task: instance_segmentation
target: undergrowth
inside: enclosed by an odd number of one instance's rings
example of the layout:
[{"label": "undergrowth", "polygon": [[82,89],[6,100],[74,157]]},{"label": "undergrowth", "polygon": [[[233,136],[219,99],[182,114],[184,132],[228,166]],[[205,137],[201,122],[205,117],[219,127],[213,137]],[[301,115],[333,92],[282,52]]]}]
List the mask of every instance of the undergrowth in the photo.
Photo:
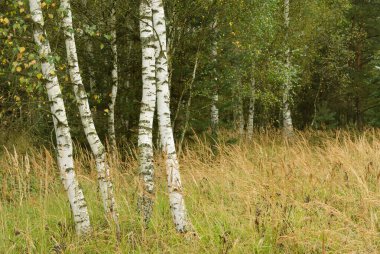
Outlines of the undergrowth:
[{"label": "undergrowth", "polygon": [[166,187],[166,179],[163,157],[156,155],[156,192],[154,214],[149,228],[145,229],[136,208],[138,193],[138,167],[134,148],[120,150],[109,155],[121,224],[121,241],[117,240],[112,220],[104,217],[98,192],[93,158],[86,149],[76,146],[75,151],[76,172],[85,194],[93,226],[92,234],[83,238],[78,238],[73,227],[69,205],[58,174],[53,150],[42,147],[30,147],[26,144],[3,147],[0,156],[0,253],[380,253],[380,131],[370,130],[360,134],[345,132],[310,132],[298,133],[292,142],[285,143],[279,134],[272,132],[256,133],[253,141],[241,138],[229,143],[234,138],[232,134],[221,135],[219,142],[212,150],[204,137],[194,137],[192,143],[186,144],[180,159],[187,208],[199,238],[189,238],[175,232],[170,213]]}]

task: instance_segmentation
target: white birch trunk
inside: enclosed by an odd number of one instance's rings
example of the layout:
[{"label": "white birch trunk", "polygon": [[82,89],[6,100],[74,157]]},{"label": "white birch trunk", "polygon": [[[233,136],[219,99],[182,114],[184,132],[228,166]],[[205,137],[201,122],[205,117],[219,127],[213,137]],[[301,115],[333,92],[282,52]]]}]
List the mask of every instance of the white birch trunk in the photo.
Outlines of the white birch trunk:
[{"label": "white birch trunk", "polygon": [[111,20],[111,35],[112,37],[111,42],[112,56],[113,58],[112,63],[113,67],[112,72],[112,85],[111,100],[109,104],[108,121],[108,129],[109,139],[111,146],[115,148],[116,146],[115,123],[115,108],[118,86],[118,53],[117,49],[116,20],[116,11],[115,7],[116,3],[115,0],[112,1]]},{"label": "white birch trunk", "polygon": [[71,9],[69,0],[61,0],[61,8],[63,12],[63,26],[65,38],[66,50],[68,61],[70,76],[75,96],[85,134],[90,146],[96,161],[96,166],[98,177],[99,186],[104,208],[106,214],[110,214],[115,222],[118,230],[118,214],[116,208],[116,204],[114,196],[112,183],[110,179],[109,168],[106,159],[106,151],[97,133],[88,101],[87,94],[85,90],[79,68],[77,52],[73,30]]},{"label": "white birch trunk", "polygon": [[219,122],[219,112],[217,106],[217,105],[219,98],[218,93],[216,88],[212,97],[211,114],[211,123],[212,133],[215,135],[217,135]]},{"label": "white birch trunk", "polygon": [[74,219],[75,226],[77,234],[83,234],[88,233],[91,229],[89,216],[82,189],[79,186],[74,169],[73,153],[72,141],[69,128],[64,104],[61,91],[58,80],[54,63],[50,63],[48,59],[51,55],[51,48],[44,29],[44,21],[40,4],[41,4],[40,0],[29,0],[30,8],[33,21],[35,23],[34,30],[34,39],[39,48],[39,57],[42,63],[42,71],[44,78],[46,81],[46,88],[51,106],[51,114],[53,115],[53,119],[57,143],[57,158],[61,176],[71,207]]},{"label": "white birch trunk", "polygon": [[[211,109],[211,128],[213,136],[216,137],[218,132],[219,120],[219,111],[217,106],[219,98],[218,93],[218,89],[217,84],[216,84],[218,80],[216,76],[216,73],[215,68],[217,67],[214,67],[214,76],[215,74],[214,80],[215,84],[213,88],[212,100]],[[214,41],[212,47],[212,55],[214,64],[216,64],[217,60],[217,43],[218,42]],[[215,29],[216,25],[216,21],[215,24],[213,28]]]},{"label": "white birch trunk", "polygon": [[156,40],[156,69],[157,91],[157,110],[162,148],[166,156],[166,166],[168,182],[169,198],[170,205],[174,223],[177,231],[180,232],[186,232],[190,229],[190,225],[185,204],[179,168],[179,164],[176,151],[170,116],[170,94],[168,81],[169,77],[167,51],[166,25],[165,18],[164,8],[162,0],[152,0],[153,16],[153,20],[154,28],[157,34],[158,40]]},{"label": "white birch trunk", "polygon": [[142,47],[142,80],[143,84],[142,93],[142,99],[140,112],[138,140],[140,167],[140,174],[142,179],[143,189],[143,193],[139,201],[139,207],[146,225],[149,223],[153,205],[154,185],[153,143],[153,124],[156,102],[155,56],[155,39],[152,20],[152,4],[151,0],[142,0],[140,4],[140,35]]},{"label": "white birch trunk", "polygon": [[251,139],[253,138],[254,117],[255,109],[255,79],[256,78],[252,77],[251,82],[251,93],[249,105],[249,111],[247,127],[248,138]]},{"label": "white birch trunk", "polygon": [[289,137],[293,135],[293,128],[291,112],[290,107],[290,99],[289,101],[291,86],[291,79],[289,71],[290,71],[290,49],[288,43],[288,37],[289,37],[288,33],[290,20],[289,15],[289,0],[284,0],[284,16],[285,22],[286,36],[285,40],[288,48],[286,50],[286,66],[285,64],[286,72],[286,80],[284,85],[283,102],[283,132],[285,137]]}]

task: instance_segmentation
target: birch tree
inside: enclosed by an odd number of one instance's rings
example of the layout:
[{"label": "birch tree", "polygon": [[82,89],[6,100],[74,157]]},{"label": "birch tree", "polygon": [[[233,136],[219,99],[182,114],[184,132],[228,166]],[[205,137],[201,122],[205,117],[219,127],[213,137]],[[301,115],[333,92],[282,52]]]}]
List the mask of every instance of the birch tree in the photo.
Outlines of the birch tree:
[{"label": "birch tree", "polygon": [[47,91],[50,104],[51,114],[52,114],[57,144],[57,159],[61,178],[68,196],[74,220],[76,231],[79,234],[83,234],[88,233],[91,229],[90,221],[86,203],[83,192],[79,185],[74,169],[73,152],[73,147],[64,104],[61,91],[56,73],[55,64],[49,61],[52,57],[50,45],[44,27],[44,20],[41,8],[41,4],[40,0],[30,0],[29,2],[32,19],[34,23],[34,40],[38,47],[39,56],[41,63],[43,76],[46,82],[45,86]]},{"label": "birch tree", "polygon": [[250,86],[251,92],[249,104],[249,108],[248,119],[247,128],[248,138],[251,139],[253,138],[254,117],[255,113],[255,79],[252,75],[251,82],[251,88]]},{"label": "birch tree", "polygon": [[[216,74],[216,68],[214,65],[214,75],[213,79],[214,85],[212,88],[212,94],[211,115],[211,124],[212,136],[217,137],[219,122],[219,111],[217,106],[219,99],[217,81],[218,80]],[[218,53],[217,50],[217,41],[215,40],[212,45],[212,58],[215,65],[216,65]],[[213,24],[213,29],[216,29],[216,21],[214,25]]]},{"label": "birch tree", "polygon": [[116,208],[116,204],[113,192],[113,186],[110,178],[109,167],[106,160],[106,151],[97,133],[92,116],[87,96],[80,72],[74,34],[71,9],[69,0],[62,0],[60,8],[63,14],[62,20],[65,39],[67,57],[69,68],[71,82],[73,83],[73,88],[82,123],[87,140],[91,148],[91,150],[95,158],[99,186],[104,208],[106,214],[110,214],[115,222],[118,230],[118,214]]},{"label": "birch tree", "polygon": [[155,37],[153,29],[152,16],[152,0],[141,0],[140,7],[140,33],[142,52],[142,81],[143,85],[139,124],[138,142],[139,152],[140,171],[143,193],[139,201],[139,208],[143,216],[144,221],[146,225],[149,223],[153,205],[154,185],[153,143],[152,141],[153,133],[153,124],[156,102],[156,90],[155,67]]},{"label": "birch tree", "polygon": [[286,71],[286,75],[285,79],[283,97],[283,132],[285,137],[289,137],[293,135],[293,126],[291,113],[290,106],[290,96],[291,84],[290,65],[291,67],[290,58],[290,49],[288,44],[289,32],[289,22],[290,24],[289,11],[290,7],[289,6],[289,0],[284,0],[284,16],[286,33],[285,38],[286,46],[287,48],[285,53],[286,61],[285,67]]},{"label": "birch tree", "polygon": [[183,190],[179,168],[179,164],[176,151],[170,116],[170,102],[169,79],[167,48],[166,23],[165,18],[164,8],[162,0],[152,0],[153,18],[153,25],[157,35],[156,46],[156,68],[155,68],[157,84],[157,109],[158,121],[162,147],[166,157],[166,168],[167,174],[170,207],[177,232],[187,232],[190,228],[190,224],[187,215],[183,193]]},{"label": "birch tree", "polygon": [[117,45],[116,22],[116,7],[115,9],[116,1],[112,0],[111,17],[110,16],[111,22],[111,37],[112,61],[112,85],[111,100],[109,104],[108,121],[108,128],[109,140],[112,147],[116,147],[115,124],[115,106],[117,94],[118,86],[118,54]]}]

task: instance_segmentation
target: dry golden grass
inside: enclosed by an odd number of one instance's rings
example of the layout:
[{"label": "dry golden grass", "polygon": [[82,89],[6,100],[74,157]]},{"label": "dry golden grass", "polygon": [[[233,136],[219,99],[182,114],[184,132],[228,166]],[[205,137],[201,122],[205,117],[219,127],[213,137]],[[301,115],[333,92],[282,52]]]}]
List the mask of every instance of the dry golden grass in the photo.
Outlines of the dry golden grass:
[{"label": "dry golden grass", "polygon": [[19,155],[17,148],[3,151],[0,161],[0,181],[2,190],[0,194],[0,253],[201,253],[380,253],[380,131],[370,130],[360,134],[345,132],[313,132],[299,133],[291,143],[283,142],[281,136],[272,132],[257,133],[253,142],[243,141],[231,142],[232,134],[224,134],[218,146],[216,156],[204,138],[196,137],[190,145],[186,146],[181,157],[181,165],[187,205],[192,222],[197,230],[200,239],[189,239],[176,233],[172,224],[166,192],[164,162],[159,155],[156,159],[156,178],[157,186],[154,215],[149,229],[143,228],[136,210],[138,191],[138,165],[133,156],[126,156],[125,151],[109,157],[116,191],[122,229],[122,242],[117,243],[112,223],[103,216],[99,196],[96,190],[96,174],[93,168],[94,162],[89,153],[82,148],[76,147],[76,169],[88,203],[94,231],[90,237],[81,240],[75,236],[70,216],[70,211],[57,172],[54,155],[45,148],[35,148]]}]

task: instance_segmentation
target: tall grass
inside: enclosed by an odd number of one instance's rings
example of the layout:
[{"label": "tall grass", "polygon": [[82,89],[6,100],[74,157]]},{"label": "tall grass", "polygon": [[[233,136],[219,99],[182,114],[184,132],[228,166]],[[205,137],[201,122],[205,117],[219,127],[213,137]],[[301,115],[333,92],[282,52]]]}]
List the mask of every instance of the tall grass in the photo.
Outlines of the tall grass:
[{"label": "tall grass", "polygon": [[75,237],[69,206],[61,184],[53,152],[44,148],[30,148],[19,154],[17,147],[4,148],[0,160],[0,253],[380,253],[380,131],[370,130],[361,134],[345,132],[312,132],[298,133],[292,143],[284,143],[279,135],[273,132],[256,133],[254,141],[234,140],[232,134],[222,135],[217,147],[217,154],[204,137],[195,137],[192,143],[185,145],[180,161],[188,210],[199,237],[190,239],[176,233],[171,218],[167,195],[164,161],[160,156],[156,156],[156,197],[153,218],[149,229],[144,229],[136,208],[139,189],[138,182],[138,165],[133,155],[135,149],[129,149],[129,157],[124,150],[113,154],[109,158],[118,201],[122,234],[121,242],[117,242],[115,231],[111,221],[104,217],[98,192],[93,158],[88,151],[77,146],[75,150],[76,169],[87,200],[94,231],[88,238]]}]

